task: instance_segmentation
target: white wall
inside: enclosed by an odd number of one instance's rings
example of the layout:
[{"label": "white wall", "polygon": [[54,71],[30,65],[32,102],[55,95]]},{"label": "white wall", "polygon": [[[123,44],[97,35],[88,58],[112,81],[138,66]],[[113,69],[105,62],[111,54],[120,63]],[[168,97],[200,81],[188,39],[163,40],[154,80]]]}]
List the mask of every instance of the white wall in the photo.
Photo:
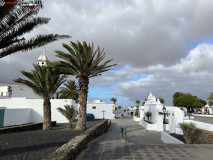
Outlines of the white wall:
[{"label": "white wall", "polygon": [[183,111],[178,107],[170,106],[166,106],[166,110],[168,111],[169,117],[168,116],[169,120],[169,131],[170,133],[183,134],[181,129],[180,128],[179,123],[183,123],[184,117],[184,111]]},{"label": "white wall", "polygon": [[[8,82],[7,86],[0,86],[0,98],[4,98],[6,96],[7,98],[9,97],[8,86],[10,86],[12,91],[11,96],[11,97],[16,98],[14,97],[18,98],[23,97],[23,98],[25,97],[29,99],[40,99],[42,98],[38,95],[34,93],[32,89],[22,84],[9,84]],[[56,94],[55,92],[53,96],[55,99],[58,91],[56,91]],[[1,97],[1,92],[3,92],[3,95],[4,97]]]},{"label": "white wall", "polygon": [[185,144],[183,142],[179,140],[165,132],[161,132],[161,139],[164,143],[171,144]]},{"label": "white wall", "polygon": [[162,111],[163,105],[161,104],[145,104],[144,107],[144,114],[148,113],[146,112],[151,112],[151,114],[152,114],[150,118],[150,122],[154,123],[152,124],[157,124],[158,122],[157,123],[158,117],[157,119],[158,115],[158,112],[161,111]]},{"label": "white wall", "polygon": [[[88,104],[87,105],[87,113],[91,113],[94,114],[96,120],[97,119],[102,119],[103,117],[103,111],[102,113],[103,109],[105,111],[104,114],[104,118],[107,119],[114,119],[115,114],[113,114],[113,108],[114,104],[110,104],[96,103],[90,103]],[[93,106],[97,108],[95,109],[93,109]]]},{"label": "white wall", "polygon": [[9,85],[11,86],[12,94],[11,96],[14,97],[23,97],[37,99],[37,98],[41,98],[41,97],[34,93],[32,89],[24,85]]},{"label": "white wall", "polygon": [[0,97],[5,96],[9,96],[8,93],[8,86],[0,86]]},{"label": "white wall", "polygon": [[184,123],[193,123],[197,126],[195,127],[208,131],[213,131],[213,124],[212,124],[201,122],[196,121],[192,120],[184,120]]},{"label": "white wall", "polygon": [[[28,108],[32,108],[31,115],[31,121],[35,123],[38,123],[43,121],[43,100],[41,99],[35,99],[17,98],[12,98],[10,99],[0,99],[0,107],[5,107],[8,109],[19,109]],[[60,113],[57,110],[58,107],[62,107],[62,108],[67,104],[75,106],[75,101],[68,99],[51,99],[51,107],[52,117],[52,121],[57,121],[57,123],[66,123],[68,122],[64,116]],[[8,117],[11,118],[15,118],[13,117]],[[29,123],[28,121],[27,123]]]},{"label": "white wall", "polygon": [[4,122],[4,126],[19,125],[23,124],[30,123],[32,122],[31,115],[31,110],[33,109],[27,108],[23,109],[5,109]]}]

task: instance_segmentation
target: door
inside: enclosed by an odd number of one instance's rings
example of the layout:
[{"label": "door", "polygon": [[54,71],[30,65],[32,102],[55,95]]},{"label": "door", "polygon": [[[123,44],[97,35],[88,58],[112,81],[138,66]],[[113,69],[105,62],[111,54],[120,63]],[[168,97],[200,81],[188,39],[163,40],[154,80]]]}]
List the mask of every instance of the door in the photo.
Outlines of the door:
[{"label": "door", "polygon": [[5,110],[1,109],[0,110],[0,127],[3,127],[4,121],[4,116]]}]

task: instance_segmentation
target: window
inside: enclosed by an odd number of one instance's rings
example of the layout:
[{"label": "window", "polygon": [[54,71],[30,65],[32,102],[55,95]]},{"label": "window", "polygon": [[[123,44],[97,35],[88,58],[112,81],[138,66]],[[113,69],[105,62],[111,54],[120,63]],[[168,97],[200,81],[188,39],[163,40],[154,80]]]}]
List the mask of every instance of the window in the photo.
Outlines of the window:
[{"label": "window", "polygon": [[3,96],[3,92],[1,92],[1,96]]},{"label": "window", "polygon": [[96,109],[96,106],[93,106],[92,109]]},{"label": "window", "polygon": [[41,63],[44,64],[44,62]]}]

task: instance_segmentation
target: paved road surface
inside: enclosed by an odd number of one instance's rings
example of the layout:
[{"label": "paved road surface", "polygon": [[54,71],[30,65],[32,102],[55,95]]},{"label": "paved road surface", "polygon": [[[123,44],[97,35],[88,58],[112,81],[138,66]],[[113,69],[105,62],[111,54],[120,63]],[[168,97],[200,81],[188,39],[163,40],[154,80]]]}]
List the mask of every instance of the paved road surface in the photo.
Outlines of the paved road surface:
[{"label": "paved road surface", "polygon": [[[201,122],[213,124],[213,117],[209,117],[195,116],[193,115],[195,121],[200,121]],[[193,120],[193,119],[192,118],[192,120]]]},{"label": "paved road surface", "polygon": [[[199,160],[201,159],[206,160],[213,160],[213,145],[172,145],[164,144],[160,139],[160,132],[148,131],[143,128],[136,122],[131,119],[126,119],[122,120],[118,119],[113,120],[109,131],[105,134],[96,139],[89,143],[88,148],[84,151],[81,154],[76,160],[108,160],[112,159],[129,160],[137,159],[144,160],[186,160],[184,159]],[[127,139],[129,143],[125,144],[121,137],[119,128],[123,126],[127,128]]]}]

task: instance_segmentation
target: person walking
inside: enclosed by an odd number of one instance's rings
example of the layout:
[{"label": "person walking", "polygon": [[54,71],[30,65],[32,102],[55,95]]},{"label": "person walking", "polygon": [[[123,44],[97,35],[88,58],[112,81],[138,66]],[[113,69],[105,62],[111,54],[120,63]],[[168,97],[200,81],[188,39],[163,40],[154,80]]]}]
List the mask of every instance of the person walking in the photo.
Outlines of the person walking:
[{"label": "person walking", "polygon": [[121,114],[120,119],[122,119],[123,121],[124,116],[125,115]]}]

